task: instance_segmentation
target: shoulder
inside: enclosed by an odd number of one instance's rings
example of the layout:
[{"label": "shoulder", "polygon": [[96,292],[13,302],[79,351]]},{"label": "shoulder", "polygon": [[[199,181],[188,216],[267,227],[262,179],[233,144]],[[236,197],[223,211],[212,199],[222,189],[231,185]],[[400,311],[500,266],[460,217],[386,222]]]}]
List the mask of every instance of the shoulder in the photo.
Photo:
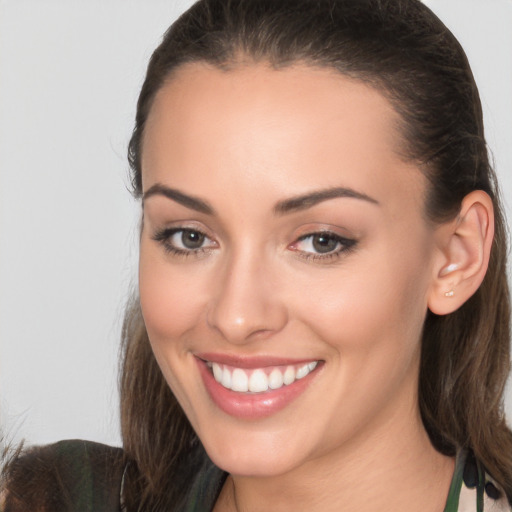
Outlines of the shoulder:
[{"label": "shoulder", "polygon": [[4,508],[5,512],[13,512],[33,510],[48,511],[52,510],[67,511],[119,510],[119,495],[124,462],[124,454],[122,449],[84,440],[67,440],[48,445],[33,447],[23,451],[14,460],[9,463],[5,471],[6,488],[7,492]]}]

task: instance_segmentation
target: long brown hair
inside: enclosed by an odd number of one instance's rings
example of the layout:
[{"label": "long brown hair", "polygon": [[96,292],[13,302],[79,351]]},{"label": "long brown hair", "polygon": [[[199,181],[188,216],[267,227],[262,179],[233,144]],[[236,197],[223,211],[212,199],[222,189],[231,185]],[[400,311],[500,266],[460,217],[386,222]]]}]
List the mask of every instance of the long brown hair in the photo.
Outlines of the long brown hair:
[{"label": "long brown hair", "polygon": [[[512,433],[506,426],[503,410],[503,391],[510,368],[510,311],[506,269],[507,236],[494,172],[490,165],[485,140],[480,99],[468,61],[459,43],[441,21],[418,0],[199,0],[171,26],[151,58],[137,106],[136,125],[128,148],[134,195],[141,196],[141,157],[144,126],[156,93],[179,66],[189,62],[205,62],[226,70],[237,65],[240,59],[264,61],[278,69],[298,62],[332,69],[371,85],[387,97],[401,117],[402,157],[416,163],[430,181],[425,213],[435,223],[456,217],[465,194],[478,189],[489,193],[495,209],[495,236],[488,273],[478,292],[457,311],[447,316],[427,315],[423,333],[419,393],[420,407],[424,424],[436,449],[449,456],[462,447],[470,447],[512,499]],[[123,340],[123,363],[121,373],[121,409],[123,444],[131,461],[127,501],[145,510],[174,505],[177,510],[187,484],[200,463],[201,446],[153,358],[137,299],[127,310]],[[197,463],[184,465],[182,461],[193,452]]]}]

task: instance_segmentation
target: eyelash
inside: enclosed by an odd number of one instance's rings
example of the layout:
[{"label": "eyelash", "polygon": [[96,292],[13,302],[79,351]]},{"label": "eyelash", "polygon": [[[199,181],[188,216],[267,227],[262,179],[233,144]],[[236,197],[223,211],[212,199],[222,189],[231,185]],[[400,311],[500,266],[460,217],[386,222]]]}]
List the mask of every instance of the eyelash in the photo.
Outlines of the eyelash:
[{"label": "eyelash", "polygon": [[[344,254],[354,249],[357,244],[356,240],[343,237],[331,231],[319,231],[306,234],[298,238],[299,239],[288,247],[299,255],[302,259],[325,263],[341,257]],[[166,252],[179,257],[188,257],[193,256],[198,257],[215,249],[215,243],[203,232],[197,229],[177,227],[163,229],[155,233],[152,238],[161,244]],[[182,232],[182,238],[185,233],[196,234],[213,243],[207,247],[199,247],[195,249],[182,249],[171,243],[172,236]],[[297,249],[297,245],[306,240],[323,236],[336,243],[335,249],[325,253],[320,253],[301,250]]]},{"label": "eyelash", "polygon": [[[290,246],[299,254],[297,255],[306,260],[310,260],[323,263],[326,263],[339,258],[343,255],[354,249],[357,243],[356,240],[343,237],[331,231],[319,231],[317,232],[309,233],[300,237],[300,238]],[[320,236],[324,236],[336,243],[335,249],[325,253],[318,253],[298,250],[296,247],[299,243],[308,239],[312,239]]]},{"label": "eyelash", "polygon": [[184,249],[177,247],[170,242],[173,236],[179,233],[185,234],[186,233],[195,233],[207,240],[211,240],[205,233],[197,229],[178,227],[174,228],[169,228],[163,229],[155,233],[152,238],[161,244],[166,252],[179,257],[187,257],[194,256],[199,257],[202,255],[211,251],[214,247],[199,247],[195,249]]}]

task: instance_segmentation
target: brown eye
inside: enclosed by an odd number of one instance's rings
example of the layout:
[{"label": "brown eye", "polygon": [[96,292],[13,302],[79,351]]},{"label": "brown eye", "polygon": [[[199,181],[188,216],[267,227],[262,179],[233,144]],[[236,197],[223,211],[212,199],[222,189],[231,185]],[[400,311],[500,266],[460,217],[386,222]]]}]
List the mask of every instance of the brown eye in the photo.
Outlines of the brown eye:
[{"label": "brown eye", "polygon": [[205,239],[205,235],[200,232],[192,230],[185,229],[181,231],[181,244],[184,248],[192,250],[199,249],[204,243]]},{"label": "brown eye", "polygon": [[316,252],[322,254],[331,252],[338,248],[340,238],[328,233],[320,233],[312,236],[312,246]]},{"label": "brown eye", "polygon": [[176,255],[188,256],[191,255],[200,255],[218,247],[217,243],[211,239],[203,232],[195,229],[185,228],[167,228],[154,234],[152,238],[163,246],[166,252]]},{"label": "brown eye", "polygon": [[291,247],[295,251],[300,252],[305,257],[313,257],[317,259],[335,257],[352,248],[357,244],[356,240],[345,238],[333,232],[326,231],[324,232],[310,233],[299,238]]}]

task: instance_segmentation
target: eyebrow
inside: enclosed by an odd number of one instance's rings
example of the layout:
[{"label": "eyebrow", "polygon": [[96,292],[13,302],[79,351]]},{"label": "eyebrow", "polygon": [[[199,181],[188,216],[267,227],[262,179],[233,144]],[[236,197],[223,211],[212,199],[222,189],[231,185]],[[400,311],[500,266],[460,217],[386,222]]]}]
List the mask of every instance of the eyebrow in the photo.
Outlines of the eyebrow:
[{"label": "eyebrow", "polygon": [[142,200],[142,205],[150,196],[160,195],[164,196],[186,207],[208,215],[214,215],[215,211],[209,203],[201,199],[181,192],[175,189],[171,188],[159,183],[157,183],[148,189],[143,195]]},{"label": "eyebrow", "polygon": [[[337,198],[351,198],[361,200],[378,205],[379,201],[363,193],[358,192],[352,189],[343,187],[335,187],[312,192],[280,201],[274,207],[274,213],[280,215],[310,208],[324,201]],[[215,215],[215,210],[208,202],[166,186],[160,183],[152,185],[143,195],[142,203],[150,197],[157,195],[161,195],[178,203],[186,207],[208,215]]]},{"label": "eyebrow", "polygon": [[284,214],[307,209],[316,205],[324,201],[336,198],[351,198],[361,200],[378,205],[379,203],[377,200],[363,193],[358,192],[352,189],[343,187],[335,187],[316,191],[288,199],[278,202],[274,208],[274,212],[277,214]]}]

